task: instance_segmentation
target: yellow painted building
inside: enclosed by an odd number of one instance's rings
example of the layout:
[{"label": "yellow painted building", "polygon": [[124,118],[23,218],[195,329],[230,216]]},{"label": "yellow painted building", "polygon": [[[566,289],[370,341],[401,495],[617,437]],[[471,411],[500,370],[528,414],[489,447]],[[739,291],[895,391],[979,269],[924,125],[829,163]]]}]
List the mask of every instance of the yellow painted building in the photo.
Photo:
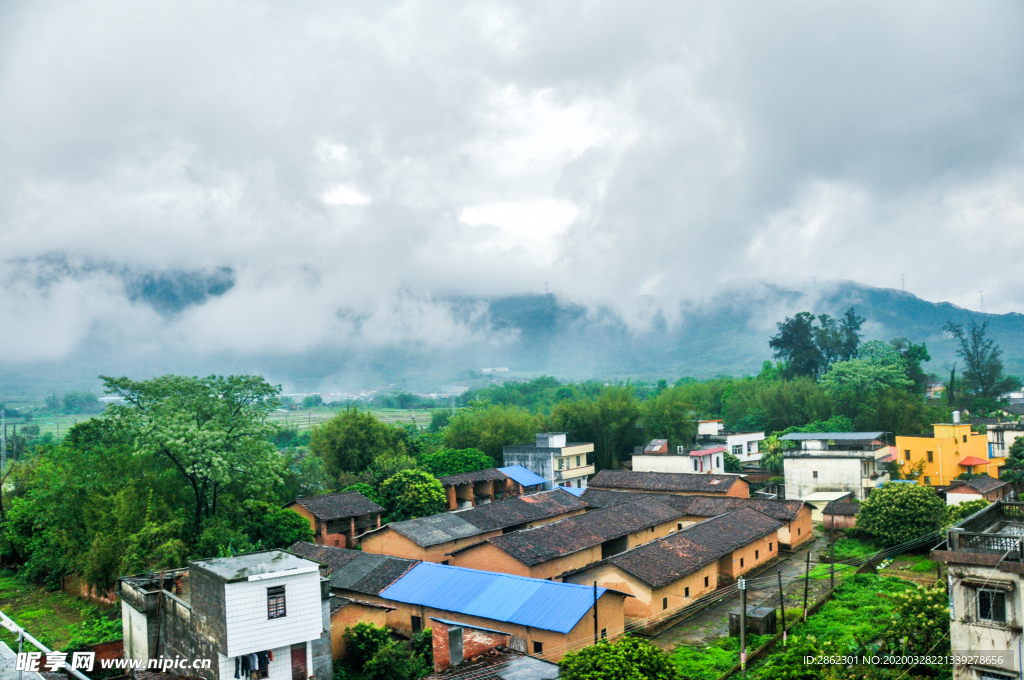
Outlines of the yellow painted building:
[{"label": "yellow painted building", "polygon": [[933,436],[896,436],[896,448],[904,473],[923,460],[925,464],[919,481],[923,485],[946,486],[963,473],[985,474],[998,479],[999,469],[1004,461],[1000,458],[989,458],[989,448],[986,434],[972,433],[970,424],[933,424]]}]

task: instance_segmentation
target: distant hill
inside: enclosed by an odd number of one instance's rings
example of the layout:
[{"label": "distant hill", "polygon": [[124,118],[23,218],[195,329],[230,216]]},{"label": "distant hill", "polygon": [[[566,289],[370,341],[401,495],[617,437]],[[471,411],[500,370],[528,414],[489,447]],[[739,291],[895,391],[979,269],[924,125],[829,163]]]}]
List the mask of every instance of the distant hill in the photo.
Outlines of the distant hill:
[{"label": "distant hill", "polygon": [[[0,399],[98,387],[97,374],[125,374],[140,378],[167,372],[200,374],[241,372],[260,373],[289,391],[328,391],[369,388],[431,392],[451,383],[478,387],[493,379],[523,379],[545,373],[564,379],[646,379],[757,374],[763,361],[771,358],[767,340],[777,332],[775,323],[802,310],[839,316],[851,305],[865,318],[864,340],[906,337],[915,342],[926,342],[932,357],[928,370],[945,376],[956,359],[953,342],[944,338],[940,328],[949,320],[966,321],[971,317],[990,323],[990,335],[1002,348],[1007,372],[1024,377],[1024,315],[1016,313],[998,315],[973,313],[948,303],[931,303],[903,291],[875,288],[851,282],[819,284],[810,292],[794,291],[766,283],[734,287],[709,300],[683,305],[673,320],[655,311],[642,328],[630,327],[621,315],[609,308],[588,308],[551,295],[525,295],[494,298],[453,298],[448,301],[464,319],[492,340],[479,345],[439,351],[408,344],[361,349],[325,346],[296,355],[140,356],[115,350],[82,347],[65,361],[0,369]],[[509,373],[482,375],[480,367],[509,367]],[[638,300],[637,305],[654,311],[656,301]]]}]

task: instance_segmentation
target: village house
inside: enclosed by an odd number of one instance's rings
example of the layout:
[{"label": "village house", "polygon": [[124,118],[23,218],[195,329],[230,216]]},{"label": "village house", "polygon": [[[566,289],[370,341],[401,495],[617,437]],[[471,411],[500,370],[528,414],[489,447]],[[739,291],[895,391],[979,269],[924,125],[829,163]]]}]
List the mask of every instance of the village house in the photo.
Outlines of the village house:
[{"label": "village house", "polygon": [[855,432],[849,433],[820,432],[816,433],[792,433],[782,436],[780,440],[797,443],[799,448],[786,450],[783,455],[786,495],[790,498],[804,498],[816,492],[851,492],[859,499],[865,499],[873,489],[888,481],[890,475],[881,468],[882,459],[890,454],[889,448],[884,440],[885,432]]},{"label": "village house", "polygon": [[588,461],[588,455],[594,451],[594,443],[566,443],[566,433],[541,433],[536,435],[535,443],[503,447],[503,459],[506,466],[519,465],[545,479],[545,488],[549,489],[558,486],[578,488],[587,488],[589,478],[595,473],[595,466]]},{"label": "village house", "polygon": [[742,507],[719,516],[690,525],[667,536],[613,556],[565,575],[563,581],[582,584],[592,583],[632,595],[624,604],[626,618],[647,620],[684,606],[777,557],[779,545],[777,533],[783,523],[749,507]]},{"label": "village house", "polygon": [[366,553],[383,554],[412,559],[444,563],[452,552],[490,537],[536,526],[582,513],[588,508],[586,503],[561,488],[525,496],[509,498],[464,510],[393,523],[363,536],[361,548]]},{"label": "village house", "polygon": [[[989,445],[990,457],[994,459],[1005,459],[1009,454],[1009,449],[1018,438],[1024,437],[1024,423],[1018,422],[1005,422],[988,425],[986,434]],[[1001,465],[1006,461],[1000,461]]]},{"label": "village house", "polygon": [[698,448],[714,448],[721,445],[730,453],[738,458],[741,463],[754,462],[760,460],[759,442],[765,440],[765,433],[761,431],[729,431],[725,429],[722,420],[707,420],[698,422],[698,431],[697,436]]},{"label": "village house", "polygon": [[827,504],[823,511],[823,530],[827,532],[856,528],[856,521],[860,508],[860,504],[847,501],[835,501]]},{"label": "village house", "polygon": [[896,446],[900,463],[905,471],[918,464],[925,465],[918,483],[928,486],[946,486],[963,473],[984,474],[998,479],[1000,468],[1005,461],[1001,458],[990,458],[988,438],[985,434],[972,433],[970,424],[959,423],[959,412],[953,412],[953,423],[933,425],[933,434],[929,436],[896,436]]},{"label": "village house", "polygon": [[[1009,680],[1021,676],[1020,656],[1016,653],[1022,644],[1024,573],[1021,537],[1024,533],[1024,504],[1000,500],[967,518],[948,530],[945,540],[930,553],[932,558],[947,565],[950,611],[950,643],[953,650],[971,650],[978,662],[952,666],[953,680]],[[985,652],[1003,652],[1003,663],[992,663],[996,655]]]},{"label": "village house", "polygon": [[595,632],[603,639],[613,639],[624,633],[623,594],[603,589],[424,562],[416,566],[380,594],[383,601],[398,608],[400,616],[396,629],[409,633],[429,627],[433,629],[433,650],[436,670],[456,665],[490,647],[507,647],[547,661],[557,662],[568,652],[593,643]]},{"label": "village house", "polygon": [[118,584],[122,615],[125,658],[145,662],[160,657],[212,660],[210,669],[190,669],[190,673],[208,680],[227,680],[242,675],[270,680],[304,680],[313,676],[325,680],[332,677],[330,627],[330,606],[327,582],[320,579],[319,564],[278,549],[250,554],[190,562],[188,568],[120,578]]},{"label": "village house", "polygon": [[494,468],[487,469],[440,477],[438,479],[444,488],[448,510],[464,509],[491,502],[505,494],[509,479],[506,475]]},{"label": "village house", "polygon": [[680,512],[654,498],[646,497],[621,505],[593,511],[533,528],[492,537],[451,553],[451,565],[544,579],[550,579],[663,536],[677,529]]},{"label": "village house", "polygon": [[945,498],[948,505],[956,505],[965,502],[984,499],[990,502],[994,502],[1003,498],[1011,492],[1011,484],[990,477],[984,476],[966,480],[956,480],[946,488]]},{"label": "village house", "polygon": [[726,449],[721,447],[690,451],[681,446],[675,451],[669,451],[668,440],[654,439],[639,452],[634,453],[631,460],[631,470],[638,472],[684,473],[699,472],[720,473],[724,472],[724,464],[723,455]]},{"label": "village house", "polygon": [[285,506],[301,515],[309,521],[316,543],[350,548],[355,546],[363,533],[380,527],[383,508],[357,492],[345,492],[319,496],[299,498]]},{"label": "village house", "polygon": [[[743,507],[750,507],[783,523],[778,532],[778,539],[781,550],[795,550],[813,539],[812,507],[799,500],[788,500],[703,496],[684,496],[664,494],[645,494],[677,509],[681,514],[678,529],[682,529],[685,523],[700,522],[711,517],[716,517]],[[610,491],[602,489],[590,488],[580,497],[592,508],[604,508],[632,501],[646,495],[633,492]]]},{"label": "village house", "polygon": [[740,475],[647,472],[602,470],[590,482],[590,488],[647,493],[694,495],[732,496],[745,498],[749,496],[749,487]]}]

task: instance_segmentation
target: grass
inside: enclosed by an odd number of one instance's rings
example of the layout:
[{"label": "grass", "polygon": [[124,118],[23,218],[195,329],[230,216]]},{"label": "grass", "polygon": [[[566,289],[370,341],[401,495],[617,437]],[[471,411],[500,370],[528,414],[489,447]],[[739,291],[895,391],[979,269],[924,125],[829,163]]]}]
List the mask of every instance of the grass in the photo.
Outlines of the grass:
[{"label": "grass", "polygon": [[[59,591],[49,592],[26,583],[11,571],[0,571],[0,609],[44,644],[55,650],[63,650],[74,634],[83,630],[81,624],[103,618],[116,618],[118,611],[116,606],[100,605]],[[0,628],[0,638],[16,651],[17,645],[17,635]]]},{"label": "grass", "polygon": [[[332,418],[340,411],[342,407],[323,406],[307,409],[285,410],[276,411],[270,415],[270,421],[288,429],[294,429],[301,432]],[[391,424],[413,424],[424,427],[430,423],[432,410],[428,409],[370,409],[373,416],[383,422]]]},{"label": "grass", "polygon": [[[693,680],[714,680],[739,663],[739,637],[724,637],[705,647],[682,644],[673,650],[670,657],[679,670],[683,677]],[[747,635],[747,650],[749,654],[769,640],[771,636]]]},{"label": "grass", "polygon": [[[875,554],[880,549],[875,544],[858,539],[844,537],[836,540],[834,547],[834,558],[837,562],[866,557]],[[824,551],[823,556],[829,554]]]},{"label": "grass", "polygon": [[[831,579],[832,564],[818,564],[810,570],[810,578],[815,579]],[[842,564],[835,564],[835,573],[837,577],[842,577],[851,574],[856,570],[854,566]]]}]

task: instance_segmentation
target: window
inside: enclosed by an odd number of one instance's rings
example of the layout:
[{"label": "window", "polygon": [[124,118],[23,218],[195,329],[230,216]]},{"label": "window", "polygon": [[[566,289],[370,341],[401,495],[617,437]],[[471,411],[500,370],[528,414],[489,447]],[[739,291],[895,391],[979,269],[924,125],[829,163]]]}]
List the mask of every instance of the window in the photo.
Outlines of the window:
[{"label": "window", "polygon": [[698,471],[698,462],[696,458],[693,461],[693,468],[695,472]]},{"label": "window", "polygon": [[1005,593],[1001,591],[983,589],[978,591],[978,616],[979,620],[985,620],[1002,623],[1006,623],[1006,610]]},{"label": "window", "polygon": [[649,528],[649,530],[650,532],[654,532],[654,528],[653,526]]},{"label": "window", "polygon": [[449,565],[450,560],[444,560],[440,563],[443,565]]},{"label": "window", "polygon": [[929,485],[931,484],[930,479],[930,477],[926,476],[925,475],[924,480],[925,485]]},{"label": "window", "polygon": [[733,446],[732,447],[732,454],[738,457],[742,455],[743,453],[742,445],[735,445]]},{"label": "window", "polygon": [[798,536],[800,536],[802,531],[802,529],[798,527]]},{"label": "window", "polygon": [[605,628],[601,629],[601,639],[607,639],[607,630],[608,629]]},{"label": "window", "polygon": [[533,654],[543,654],[543,642],[533,641]]},{"label": "window", "polygon": [[710,577],[706,576],[704,578],[704,586],[705,588],[709,586],[709,578]]},{"label": "window", "polygon": [[268,619],[280,618],[286,616],[285,590],[285,586],[267,587],[267,597]]},{"label": "window", "polygon": [[740,567],[743,568],[744,566],[744,558],[740,558]]},{"label": "window", "polygon": [[933,453],[932,451],[928,451],[926,455],[927,455],[927,461],[929,462],[933,462]]},{"label": "window", "polygon": [[717,466],[720,467],[722,466],[721,461],[721,457],[718,457],[717,460]]},{"label": "window", "polygon": [[682,523],[678,523],[677,526],[677,530],[681,530],[683,527]]},{"label": "window", "polygon": [[967,443],[968,438],[967,435],[963,435],[963,443]]},{"label": "window", "polygon": [[422,631],[422,618],[418,616],[411,616],[411,626],[413,633],[418,633]]},{"label": "window", "polygon": [[818,477],[818,473],[817,471],[813,471],[812,474],[813,475],[813,479],[817,479]]},{"label": "window", "polygon": [[769,552],[771,553],[773,549],[773,542],[770,542],[769,545]]},{"label": "window", "polygon": [[755,560],[758,560],[759,558],[759,551],[757,550],[755,550]]},{"label": "window", "polygon": [[1017,680],[1017,676],[981,669],[977,669],[979,672],[979,676],[980,680]]},{"label": "window", "polygon": [[668,606],[668,599],[666,596],[663,600],[662,605],[663,603],[663,610],[667,610]]},{"label": "window", "polygon": [[579,467],[581,463],[581,458],[580,456],[576,456],[576,460],[575,462],[577,467]]},{"label": "window", "polygon": [[685,587],[684,592],[684,597],[689,598],[689,587]]},{"label": "window", "polygon": [[564,459],[560,457],[558,459],[558,470],[562,470],[564,466]]},{"label": "window", "polygon": [[905,453],[905,460],[910,462],[911,458],[911,451],[909,450],[905,450],[904,455]]}]

